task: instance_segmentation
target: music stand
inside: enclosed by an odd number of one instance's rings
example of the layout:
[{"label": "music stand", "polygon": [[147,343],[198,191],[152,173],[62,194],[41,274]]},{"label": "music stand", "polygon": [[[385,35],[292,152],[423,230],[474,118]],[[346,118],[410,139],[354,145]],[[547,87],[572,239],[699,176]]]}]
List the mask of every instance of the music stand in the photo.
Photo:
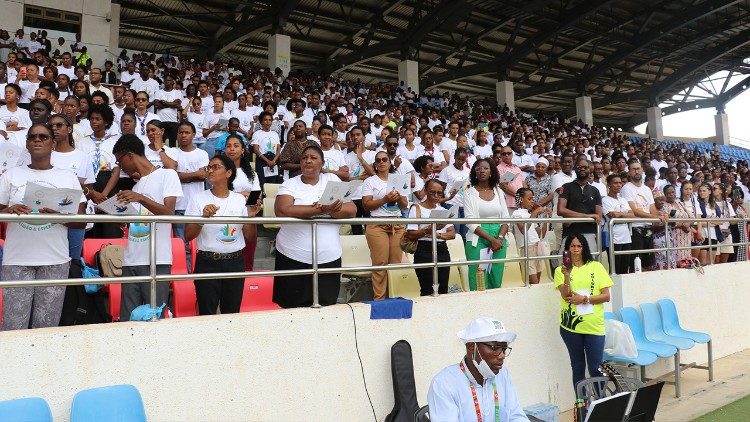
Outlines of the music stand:
[{"label": "music stand", "polygon": [[592,402],[585,420],[585,422],[604,422],[621,421],[624,419],[626,412],[632,393],[626,392],[611,396]]},{"label": "music stand", "polygon": [[637,390],[633,393],[635,396],[630,412],[626,420],[629,422],[652,422],[654,419],[664,382],[659,382],[652,385],[645,386]]}]

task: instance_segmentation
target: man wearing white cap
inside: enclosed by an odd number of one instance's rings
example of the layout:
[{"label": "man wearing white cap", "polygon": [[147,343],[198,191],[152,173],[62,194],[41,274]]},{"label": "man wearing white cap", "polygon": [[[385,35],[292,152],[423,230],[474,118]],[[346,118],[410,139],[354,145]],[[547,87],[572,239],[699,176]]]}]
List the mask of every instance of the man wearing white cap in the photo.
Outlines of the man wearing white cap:
[{"label": "man wearing white cap", "polygon": [[504,360],[512,351],[508,345],[515,340],[517,334],[506,331],[502,323],[494,318],[480,317],[470,322],[466,328],[458,333],[459,339],[465,344],[466,354],[460,363],[446,367],[435,376],[428,391],[429,412],[431,421],[517,422],[529,420],[521,408],[509,371],[503,367]]}]

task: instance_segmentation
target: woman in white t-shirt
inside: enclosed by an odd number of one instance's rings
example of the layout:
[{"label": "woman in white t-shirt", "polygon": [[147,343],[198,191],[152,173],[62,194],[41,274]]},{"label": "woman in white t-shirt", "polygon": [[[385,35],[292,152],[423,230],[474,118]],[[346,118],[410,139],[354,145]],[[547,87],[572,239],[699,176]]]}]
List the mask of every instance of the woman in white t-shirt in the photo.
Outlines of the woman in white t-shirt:
[{"label": "woman in white t-shirt", "polygon": [[[388,155],[385,151],[381,151],[376,154],[373,167],[376,174],[365,180],[362,186],[362,203],[364,208],[370,212],[371,217],[384,218],[396,218],[401,217],[401,210],[406,209],[408,205],[408,199],[396,190],[387,191],[387,181],[392,168]],[[405,229],[403,224],[368,224],[365,233],[371,256],[372,265],[382,265],[401,262],[403,252],[400,247],[400,242]],[[387,294],[387,271],[372,271],[372,282],[375,300],[380,300],[385,298]]]},{"label": "woman in white t-shirt", "polygon": [[146,158],[157,168],[163,168],[177,170],[178,165],[175,159],[176,153],[173,148],[167,146],[164,140],[165,127],[161,121],[155,119],[148,122],[146,126],[146,132],[149,142],[146,146],[145,151]]},{"label": "woman in white t-shirt", "polygon": [[[2,267],[2,280],[35,280],[67,278],[70,264],[67,228],[83,229],[86,223],[68,223],[62,224],[44,223],[8,222]],[[23,200],[27,184],[31,182],[53,189],[73,189],[79,192],[72,197],[64,199],[78,203],[78,214],[83,214],[86,200],[80,189],[80,183],[75,173],[69,170],[53,167],[51,161],[54,139],[52,130],[45,123],[35,123],[28,129],[26,147],[30,154],[30,165],[10,168],[0,179],[0,212],[9,214],[54,213],[59,212],[48,208],[34,209],[34,204],[24,205]],[[62,312],[65,286],[3,288],[3,330],[11,330],[57,326]]]},{"label": "woman in white t-shirt", "polygon": [[[328,182],[341,180],[331,173],[321,174],[324,160],[323,152],[316,146],[308,146],[303,150],[300,161],[301,174],[286,181],[281,185],[275,199],[275,216],[282,217],[309,218],[320,216],[334,218],[350,218],[355,216],[357,207],[351,202],[342,202],[338,200],[329,205],[322,205],[318,202]],[[312,225],[304,224],[282,224],[276,239],[276,270],[305,269],[312,269]],[[275,279],[273,291],[273,301],[283,308],[312,306],[312,275],[293,276],[279,277]],[[317,228],[317,252],[316,261],[319,268],[340,268],[342,252],[338,224],[318,223]],[[337,301],[340,285],[340,274],[332,273],[318,275],[318,294],[320,306],[333,305]]]},{"label": "woman in white t-shirt", "polygon": [[196,129],[196,136],[193,141],[194,145],[200,149],[206,141],[203,135],[203,116],[201,112],[202,102],[200,97],[195,97],[191,100],[191,104],[185,116],[186,119],[193,124]]},{"label": "woman in white t-shirt", "polygon": [[[256,236],[256,228],[254,224],[202,224],[188,223],[186,227],[186,237],[189,241],[197,238],[197,252],[194,273],[198,274],[207,273],[240,272],[245,270],[243,252],[247,240]],[[236,169],[231,159],[226,156],[215,156],[208,162],[208,182],[213,188],[201,192],[190,198],[184,215],[207,217],[248,217],[248,210],[244,196],[233,191],[233,182],[236,176]],[[216,315],[217,309],[223,314],[239,312],[244,288],[244,278],[235,279],[218,279],[196,280],[195,284],[198,307],[200,315]]]},{"label": "woman in white t-shirt", "polygon": [[[541,241],[546,235],[548,224],[528,223],[525,228],[523,224],[518,223],[514,225],[514,235],[519,252],[519,256],[526,256],[526,250],[528,250],[528,257],[532,257],[548,255],[549,251],[540,250]],[[516,205],[516,209],[510,217],[521,219],[538,218],[551,214],[551,210],[548,208],[536,206],[533,199],[534,194],[531,189],[522,187],[518,189],[515,195]],[[529,284],[538,284],[541,278],[541,273],[545,264],[546,266],[546,260],[529,260],[528,265],[529,272],[528,281]],[[526,239],[528,239],[528,244],[525,243]],[[523,269],[525,264],[521,263]]]},{"label": "woman in white t-shirt", "polygon": [[[259,194],[261,190],[257,174],[250,165],[250,159],[244,143],[239,135],[231,135],[227,137],[225,148],[225,155],[231,159],[236,169],[236,176],[233,182],[233,191],[244,196],[250,213],[257,214],[262,207],[263,197]],[[245,266],[245,271],[252,271],[254,266],[254,257],[256,246],[256,239],[254,236],[246,239],[246,245],[243,253]],[[257,200],[253,201],[250,197],[257,195]],[[255,195],[251,194],[256,191]]]},{"label": "woman in white t-shirt", "polygon": [[[426,194],[425,199],[422,203],[411,205],[408,218],[429,218],[434,209],[445,210],[440,204],[444,189],[443,183],[435,179],[430,179],[425,183],[424,190]],[[433,263],[432,248],[432,229],[430,224],[419,225],[410,223],[404,236],[411,240],[417,240],[417,248],[414,254],[414,263]],[[452,224],[438,224],[436,230],[437,262],[451,262],[450,255],[447,247],[446,240],[454,239],[456,234]],[[428,268],[415,269],[420,286],[420,296],[426,296],[433,294],[433,268]],[[448,293],[448,286],[450,267],[438,267],[438,294],[444,294]]]},{"label": "woman in white t-shirt", "polygon": [[412,163],[419,157],[423,155],[424,149],[421,144],[415,143],[415,135],[412,130],[407,128],[404,132],[404,136],[405,144],[398,147],[396,154],[402,157],[408,159]]}]

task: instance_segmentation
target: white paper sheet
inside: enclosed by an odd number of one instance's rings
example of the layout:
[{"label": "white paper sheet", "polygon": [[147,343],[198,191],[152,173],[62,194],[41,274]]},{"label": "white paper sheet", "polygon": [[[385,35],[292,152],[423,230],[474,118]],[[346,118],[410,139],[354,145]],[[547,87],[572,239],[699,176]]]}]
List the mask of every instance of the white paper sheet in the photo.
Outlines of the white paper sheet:
[{"label": "white paper sheet", "polygon": [[5,173],[9,169],[18,166],[22,151],[19,147],[7,141],[5,142],[0,142],[0,176]]},{"label": "white paper sheet", "polygon": [[509,171],[507,171],[502,175],[500,176],[499,183],[508,183],[512,182],[515,179],[517,175]]},{"label": "white paper sheet", "polygon": [[[576,305],[576,312],[578,316],[592,314],[594,311],[594,305],[590,303],[588,304],[582,304]],[[590,296],[590,291],[587,289],[581,289],[574,292],[577,294],[585,296]]]},{"label": "white paper sheet", "polygon": [[26,185],[22,203],[37,211],[43,208],[48,208],[57,211],[62,214],[77,214],[82,192],[83,191],[74,189],[62,188],[53,188],[37,184],[29,181]]},{"label": "white paper sheet", "polygon": [[[479,259],[481,260],[492,259],[492,257],[493,253],[491,248],[487,248],[485,249],[481,249],[480,252]],[[491,274],[490,273],[492,268],[492,264],[491,263],[488,263],[484,264],[479,264],[479,268],[484,269],[487,275]]]},{"label": "white paper sheet", "polygon": [[279,172],[279,166],[277,165],[272,168],[267,167],[263,167],[264,177],[271,177],[278,176]]},{"label": "white paper sheet", "polygon": [[96,209],[97,208],[108,214],[113,215],[138,215],[139,213],[137,208],[131,203],[125,203],[118,201],[116,196],[112,196],[112,197],[106,200],[101,203],[96,205]]},{"label": "white paper sheet", "polygon": [[349,191],[349,182],[343,182],[331,181],[326,184],[325,188],[318,201],[319,205],[329,205],[339,200],[344,201],[346,193]]},{"label": "white paper sheet", "polygon": [[458,191],[456,192],[461,192],[461,191],[464,187],[466,183],[466,180],[456,180],[452,185],[447,193],[449,194],[454,190]]},{"label": "white paper sheet", "polygon": [[394,189],[398,191],[401,196],[408,197],[411,187],[411,175],[409,174],[402,175],[398,174],[389,174],[387,184],[386,191],[390,192]]}]

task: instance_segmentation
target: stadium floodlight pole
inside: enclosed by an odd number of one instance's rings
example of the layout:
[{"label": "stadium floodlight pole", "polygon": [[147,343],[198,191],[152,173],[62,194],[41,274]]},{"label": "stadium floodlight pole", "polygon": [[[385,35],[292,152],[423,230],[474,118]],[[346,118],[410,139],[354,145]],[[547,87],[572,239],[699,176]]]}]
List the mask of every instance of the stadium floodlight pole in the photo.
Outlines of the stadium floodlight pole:
[{"label": "stadium floodlight pole", "polygon": [[[153,311],[157,308],[156,299],[157,285],[156,278],[156,223],[152,221],[149,225],[149,254],[150,298],[150,305]],[[157,321],[160,317],[157,315],[153,315],[150,321]]]},{"label": "stadium floodlight pole", "polygon": [[[525,259],[524,263],[525,269],[524,285],[527,287],[530,287],[529,264],[528,241],[529,243],[528,232],[528,223],[524,222],[524,254]],[[506,257],[508,251],[506,249]]]},{"label": "stadium floodlight pole", "polygon": [[312,308],[320,308],[321,306],[319,303],[319,282],[318,265],[317,252],[318,248],[317,223],[316,221],[312,221],[312,271],[313,269],[312,280],[313,285],[312,287],[313,299]]},{"label": "stadium floodlight pole", "polygon": [[439,287],[437,259],[437,241],[436,236],[437,232],[436,227],[436,222],[431,224],[432,237],[431,241],[432,249],[433,275],[433,296],[437,297],[439,294]]}]

